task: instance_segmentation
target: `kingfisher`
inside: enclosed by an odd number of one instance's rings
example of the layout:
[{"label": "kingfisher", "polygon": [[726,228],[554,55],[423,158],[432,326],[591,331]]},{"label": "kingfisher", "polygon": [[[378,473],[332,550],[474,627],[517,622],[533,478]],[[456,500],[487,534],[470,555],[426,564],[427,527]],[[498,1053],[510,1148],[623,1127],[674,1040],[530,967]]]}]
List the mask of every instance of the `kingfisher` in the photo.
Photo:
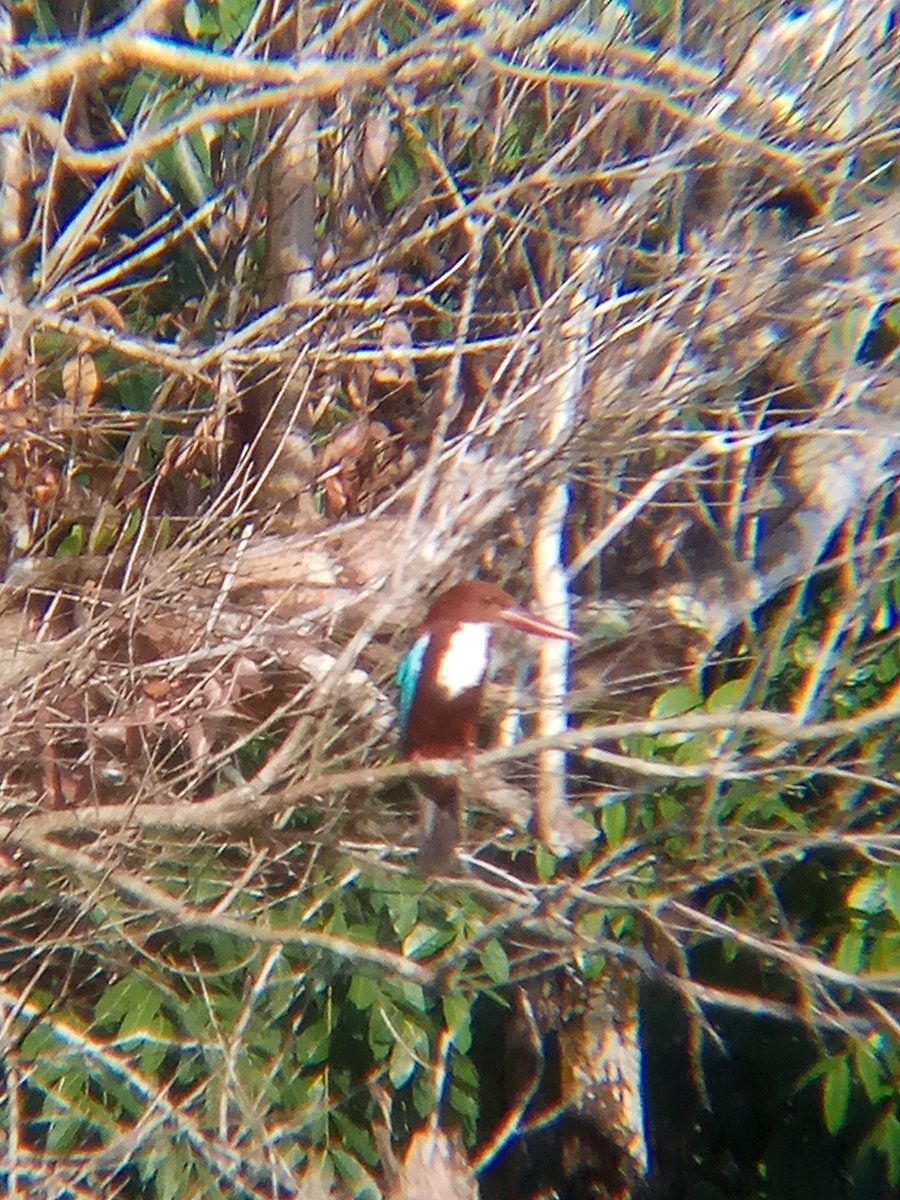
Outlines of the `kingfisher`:
[{"label": "kingfisher", "polygon": [[[487,674],[492,626],[501,625],[541,637],[578,641],[576,634],[519,606],[513,596],[490,582],[467,580],[452,587],[437,598],[416,633],[415,641],[402,659],[396,676],[400,694],[399,715],[404,757],[409,761],[434,758],[458,759],[468,757],[476,747],[483,686]],[[461,823],[459,788],[456,779],[429,779],[423,810],[423,827],[418,861],[426,872],[452,863]]]}]

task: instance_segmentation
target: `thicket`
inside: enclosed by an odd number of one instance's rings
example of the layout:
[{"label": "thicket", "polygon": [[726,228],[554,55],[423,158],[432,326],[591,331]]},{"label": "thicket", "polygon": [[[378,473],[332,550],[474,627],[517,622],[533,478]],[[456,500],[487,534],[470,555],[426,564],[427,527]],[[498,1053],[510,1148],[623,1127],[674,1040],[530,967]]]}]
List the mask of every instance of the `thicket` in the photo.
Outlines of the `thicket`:
[{"label": "thicket", "polygon": [[[896,473],[900,448],[897,14],[890,3],[783,4],[281,4],[276,0],[27,3],[5,11],[0,88],[0,830],[0,1167],[7,1196],[337,1196],[490,1195],[785,1195],[886,1196],[900,1184],[900,907]],[[415,867],[416,794],[429,775],[398,760],[393,671],[433,593],[472,573],[493,579],[581,634],[575,651],[499,643],[482,754],[467,768],[465,876],[423,879]],[[563,853],[572,811],[597,828],[585,850]],[[740,1073],[741,1046],[754,1043],[765,1085]]]}]

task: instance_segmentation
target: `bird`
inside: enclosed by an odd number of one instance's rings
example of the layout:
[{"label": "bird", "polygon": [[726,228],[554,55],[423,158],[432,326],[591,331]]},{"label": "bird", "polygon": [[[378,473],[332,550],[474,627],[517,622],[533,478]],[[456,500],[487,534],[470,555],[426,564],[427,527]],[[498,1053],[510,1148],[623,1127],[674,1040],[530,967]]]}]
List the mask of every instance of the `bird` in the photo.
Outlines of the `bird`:
[{"label": "bird", "polygon": [[[478,580],[464,580],[440,594],[430,608],[398,668],[396,679],[399,690],[399,721],[404,759],[411,762],[426,759],[459,759],[469,757],[476,748],[483,687],[488,668],[492,627],[505,626],[531,635],[577,642],[578,635],[518,605],[515,598],[497,584]],[[418,863],[425,873],[453,867],[461,823],[461,805],[458,781],[451,778],[431,778],[424,799]]]}]

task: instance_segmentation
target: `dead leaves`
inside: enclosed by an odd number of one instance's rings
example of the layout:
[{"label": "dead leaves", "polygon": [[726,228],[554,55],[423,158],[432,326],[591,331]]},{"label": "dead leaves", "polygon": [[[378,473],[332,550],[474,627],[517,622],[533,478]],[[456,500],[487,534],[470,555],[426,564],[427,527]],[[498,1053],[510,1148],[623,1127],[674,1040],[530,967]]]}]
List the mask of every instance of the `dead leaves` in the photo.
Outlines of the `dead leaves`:
[{"label": "dead leaves", "polygon": [[317,481],[323,487],[325,508],[329,516],[354,515],[370,511],[378,501],[386,497],[412,470],[414,463],[412,452],[408,448],[400,446],[398,438],[392,437],[386,425],[367,416],[363,416],[340,429],[325,446],[320,455]]},{"label": "dead leaves", "polygon": [[87,352],[79,352],[76,357],[66,362],[62,369],[62,381],[64,397],[64,404],[60,406],[59,413],[60,425],[71,425],[83,414],[91,408],[99,396],[101,388],[100,374],[93,356]]},{"label": "dead leaves", "polygon": [[[222,743],[222,735],[248,719],[246,706],[265,694],[269,688],[258,665],[244,654],[209,665],[204,672],[162,673],[145,677],[129,695],[119,684],[111,690],[95,681],[78,698],[74,694],[38,708],[31,723],[34,757],[41,785],[39,791],[43,805],[53,811],[92,803],[110,803],[118,800],[117,789],[126,779],[138,790],[141,778],[153,774],[153,763],[184,761],[196,772],[204,776],[212,769],[215,746]],[[161,673],[167,664],[160,660]]]},{"label": "dead leaves", "polygon": [[[385,318],[381,335],[381,353],[361,376],[349,382],[348,392],[355,406],[366,410],[363,414],[337,430],[321,450],[318,458],[317,482],[323,489],[325,510],[330,517],[365,513],[409,474],[414,464],[412,452],[401,443],[401,434],[393,433],[387,423],[372,416],[386,398],[412,398],[416,384],[413,362],[413,336],[408,324],[399,314]],[[384,273],[379,282],[379,299],[389,305],[396,298],[398,282],[392,273]]]},{"label": "dead leaves", "polygon": [[125,320],[116,306],[102,296],[88,297],[76,319],[80,335],[75,354],[61,365],[61,394],[45,382],[29,352],[5,363],[0,396],[0,526],[5,527],[8,555],[26,552],[58,521],[69,497],[69,480],[74,474],[73,465],[93,439],[83,420],[100,399],[104,380],[94,352],[99,344],[106,344],[100,330],[125,331]]},{"label": "dead leaves", "polygon": [[203,678],[181,675],[150,677],[142,684],[142,695],[131,706],[96,723],[94,731],[100,740],[121,745],[132,760],[138,756],[149,735],[169,734],[186,740],[192,765],[203,770],[208,764],[217,734],[228,721],[243,716],[241,703],[266,691],[262,672],[250,658],[242,655],[212,670]]},{"label": "dead leaves", "polygon": [[56,407],[55,424],[64,429],[76,426],[78,422],[93,406],[99,398],[103,381],[93,352],[99,341],[93,336],[91,330],[104,328],[120,332],[126,331],[126,322],[119,309],[108,299],[99,295],[86,298],[80,318],[80,324],[85,332],[78,344],[76,356],[65,363],[62,368],[63,401]]},{"label": "dead leaves", "polygon": [[371,484],[379,454],[389,443],[389,432],[383,424],[364,416],[343,427],[331,438],[320,455],[318,481],[323,486],[326,509],[329,515],[336,517],[348,512],[359,512],[364,490]]}]

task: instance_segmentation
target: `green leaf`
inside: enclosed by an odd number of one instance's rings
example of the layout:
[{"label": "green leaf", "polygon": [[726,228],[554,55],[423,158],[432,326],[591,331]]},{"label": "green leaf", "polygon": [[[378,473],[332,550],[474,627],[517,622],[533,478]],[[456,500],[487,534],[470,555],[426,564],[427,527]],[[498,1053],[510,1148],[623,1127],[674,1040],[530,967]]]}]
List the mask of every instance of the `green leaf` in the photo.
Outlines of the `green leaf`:
[{"label": "green leaf", "polygon": [[398,937],[402,940],[412,931],[416,924],[419,914],[419,901],[417,896],[398,893],[393,893],[385,896],[385,901],[392,925]]},{"label": "green leaf", "polygon": [[627,810],[624,802],[617,801],[602,807],[600,820],[601,828],[610,847],[615,849],[622,843],[627,829]]},{"label": "green leaf", "polygon": [[453,1040],[453,1044],[458,1056],[465,1056],[471,1051],[473,1039],[472,1027],[470,1022],[464,1022],[458,1029],[455,1034]]},{"label": "green leaf", "polygon": [[706,702],[706,709],[708,713],[713,713],[740,708],[746,696],[747,685],[744,679],[735,679],[724,683],[713,691]]},{"label": "green leaf", "polygon": [[605,937],[608,932],[609,911],[601,908],[592,908],[584,911],[577,916],[575,924],[576,933],[580,941],[589,943],[599,938]]},{"label": "green leaf", "polygon": [[120,548],[124,548],[127,544],[131,542],[141,526],[142,518],[142,513],[136,506],[129,509],[121,535],[120,540]]},{"label": "green leaf", "polygon": [[388,1073],[391,1084],[396,1089],[403,1087],[410,1079],[414,1073],[417,1065],[414,1055],[404,1043],[397,1041],[394,1045],[390,1055],[388,1066]]},{"label": "green leaf", "polygon": [[231,43],[239,36],[246,31],[252,15],[256,10],[256,0],[221,0],[217,7],[217,13],[224,36],[223,45]]},{"label": "green leaf", "polygon": [[889,910],[896,921],[900,924],[900,866],[893,866],[888,870],[885,883],[884,896]]},{"label": "green leaf", "polygon": [[887,930],[879,933],[872,944],[868,965],[868,970],[874,973],[896,974],[896,966],[900,958],[900,931]]},{"label": "green leaf", "polygon": [[48,1024],[39,1024],[30,1030],[23,1039],[19,1054],[23,1061],[40,1061],[60,1052],[60,1041],[53,1029]]},{"label": "green leaf", "polygon": [[434,1112],[435,1104],[435,1096],[430,1072],[418,1072],[415,1076],[412,1086],[412,1094],[413,1106],[420,1117],[427,1118]]},{"label": "green leaf", "polygon": [[336,1128],[340,1133],[343,1147],[368,1165],[374,1167],[378,1165],[379,1159],[373,1143],[370,1129],[361,1127],[338,1107],[332,1114],[332,1119]]},{"label": "green leaf", "polygon": [[895,1188],[900,1184],[900,1119],[894,1111],[888,1111],[886,1115],[878,1122],[863,1145],[872,1148],[885,1157],[889,1184]]},{"label": "green leaf", "polygon": [[480,957],[481,966],[490,979],[496,984],[501,984],[507,982],[510,976],[510,966],[508,957],[504,948],[499,940],[495,938],[488,942],[482,951]]},{"label": "green leaf", "polygon": [[140,1069],[143,1074],[153,1076],[158,1072],[167,1054],[172,1047],[174,1038],[171,1036],[165,1039],[156,1039],[148,1037],[142,1042],[140,1056]]},{"label": "green leaf", "polygon": [[385,206],[388,212],[392,212],[411,196],[418,178],[418,172],[407,147],[401,145],[393,156],[386,170],[382,186]]},{"label": "green leaf", "polygon": [[421,985],[408,980],[401,980],[393,984],[392,989],[393,994],[409,1009],[418,1014],[425,1014],[428,1009],[428,1003],[426,995]]},{"label": "green leaf", "polygon": [[547,883],[554,877],[558,863],[556,856],[542,842],[538,842],[535,851],[535,865],[538,878],[541,883]]},{"label": "green leaf", "polygon": [[849,1101],[851,1078],[849,1060],[845,1054],[829,1062],[824,1078],[823,1091],[823,1113],[827,1129],[833,1136],[842,1128],[846,1120]]},{"label": "green leaf", "polygon": [[590,983],[595,982],[599,982],[607,972],[607,956],[603,954],[585,955],[581,957],[581,969],[585,981]]},{"label": "green leaf", "polygon": [[119,1035],[124,1037],[138,1033],[142,1034],[155,1031],[157,1015],[161,1006],[162,998],[153,986],[142,980],[144,986],[140,989],[135,988],[134,1003],[124,1015],[119,1026]]},{"label": "green leaf", "polygon": [[196,0],[185,0],[182,12],[182,18],[185,29],[190,39],[194,40],[198,37],[201,27],[201,14]]},{"label": "green leaf", "polygon": [[[163,376],[144,366],[122,370],[115,377],[115,383],[121,406],[127,410],[146,413],[152,408],[153,401],[163,383]],[[162,449],[162,431],[158,422],[153,422],[148,428],[148,438],[157,440],[157,452]]]},{"label": "green leaf", "polygon": [[[326,1151],[327,1160],[333,1165],[335,1171],[350,1189],[353,1196],[371,1199],[380,1194],[374,1187],[371,1177],[356,1158],[331,1144]],[[347,1194],[347,1188],[340,1188],[341,1194]]]},{"label": "green leaf", "polygon": [[197,1082],[205,1073],[202,1056],[199,1052],[180,1054],[175,1076],[175,1080],[178,1085],[188,1087]]},{"label": "green leaf", "polygon": [[835,960],[835,966],[846,972],[857,972],[862,968],[864,959],[865,937],[858,931],[849,931],[839,939]]},{"label": "green leaf", "polygon": [[55,558],[60,559],[79,556],[83,549],[85,541],[85,534],[84,527],[80,524],[73,524],[66,535],[58,545],[55,554]]},{"label": "green leaf", "polygon": [[887,653],[880,657],[875,668],[875,678],[880,683],[886,684],[894,682],[900,672],[900,655],[896,650],[892,653]]},{"label": "green leaf", "polygon": [[871,914],[882,911],[885,907],[884,882],[879,876],[864,876],[856,881],[849,889],[846,900],[847,907]]},{"label": "green leaf", "polygon": [[372,978],[362,975],[355,975],[348,990],[348,999],[359,1011],[364,1011],[370,1008],[380,997],[381,989],[378,983]]},{"label": "green leaf", "polygon": [[682,800],[677,797],[667,794],[663,794],[659,800],[659,810],[662,820],[668,824],[672,824],[681,819],[684,813],[684,804]]},{"label": "green leaf", "polygon": [[480,1115],[480,1108],[478,1097],[467,1088],[459,1087],[453,1083],[449,1090],[449,1101],[451,1109],[459,1116],[464,1118],[475,1127]]},{"label": "green leaf", "polygon": [[448,1030],[454,1034],[463,1024],[468,1022],[471,1014],[472,1000],[471,996],[460,992],[447,992],[442,997],[442,1008],[445,1024]]},{"label": "green leaf", "polygon": [[163,1156],[155,1176],[155,1193],[163,1200],[175,1200],[188,1194],[193,1190],[190,1186],[190,1179],[192,1172],[192,1158],[179,1139],[173,1143],[168,1153]]},{"label": "green leaf", "polygon": [[895,1115],[889,1114],[883,1123],[884,1129],[884,1139],[882,1143],[882,1147],[888,1161],[888,1176],[890,1184],[896,1188],[900,1183],[900,1119]]},{"label": "green leaf", "polygon": [[397,1012],[392,1009],[386,1013],[384,1004],[380,1003],[377,1007],[373,1007],[370,1012],[368,1035],[368,1042],[370,1050],[377,1061],[382,1061],[393,1046],[395,1041],[395,1030],[397,1026]]},{"label": "green leaf", "polygon": [[94,1015],[95,1022],[101,1026],[113,1026],[117,1028],[133,1014],[142,1011],[155,1012],[160,1006],[160,996],[144,977],[131,973],[106,988],[96,1005]]},{"label": "green leaf", "polygon": [[674,762],[683,765],[695,765],[708,761],[712,739],[709,733],[698,733],[693,735],[688,735],[681,741],[681,735],[676,735],[680,742],[674,754]]},{"label": "green leaf", "polygon": [[294,1054],[298,1062],[308,1065],[313,1065],[323,1062],[329,1055],[331,1040],[331,1032],[326,1022],[322,1020],[303,1030],[294,1043]]},{"label": "green leaf", "polygon": [[876,1104],[882,1099],[886,1092],[886,1088],[881,1076],[881,1072],[877,1056],[865,1042],[857,1041],[852,1049],[854,1072],[861,1083],[871,1104]]},{"label": "green leaf", "polygon": [[406,956],[424,959],[444,948],[454,937],[453,930],[447,927],[435,928],[420,922],[404,940],[403,951]]},{"label": "green leaf", "polygon": [[46,1139],[46,1150],[53,1153],[66,1153],[74,1147],[84,1126],[84,1122],[80,1118],[57,1116],[49,1124]]},{"label": "green leaf", "polygon": [[702,706],[702,698],[696,690],[686,685],[679,685],[668,690],[658,697],[651,709],[651,717],[660,720],[678,716],[688,713]]}]

